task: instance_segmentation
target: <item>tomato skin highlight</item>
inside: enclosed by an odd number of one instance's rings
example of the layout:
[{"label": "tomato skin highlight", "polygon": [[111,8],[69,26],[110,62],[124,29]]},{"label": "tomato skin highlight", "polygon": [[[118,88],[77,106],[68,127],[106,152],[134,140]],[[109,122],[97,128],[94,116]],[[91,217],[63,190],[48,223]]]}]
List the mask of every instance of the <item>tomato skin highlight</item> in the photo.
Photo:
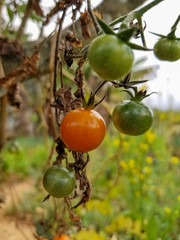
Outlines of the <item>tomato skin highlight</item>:
[{"label": "tomato skin highlight", "polygon": [[112,114],[112,119],[115,126],[120,132],[129,135],[136,136],[140,135],[144,133],[151,127],[153,120],[153,115],[152,111],[149,107],[142,103],[129,100],[127,100],[121,102],[117,105],[115,107]]},{"label": "tomato skin highlight", "polygon": [[60,165],[54,165],[48,169],[44,175],[43,180],[43,185],[47,192],[54,197],[59,198],[61,198],[67,196],[74,190],[75,184],[75,178],[72,172],[71,172],[64,167]]},{"label": "tomato skin highlight", "polygon": [[106,130],[106,126],[104,120],[101,115],[97,112],[93,110],[86,110],[82,108],[76,108],[78,109],[73,110],[66,114],[62,121],[60,129],[60,134],[62,139],[66,146],[72,150],[79,152],[87,152],[93,150],[99,146],[103,140],[105,135]]},{"label": "tomato skin highlight", "polygon": [[92,68],[102,79],[107,80],[114,80],[122,78],[124,76],[130,72],[133,63],[134,57],[134,55],[132,49],[124,42],[116,36],[112,35],[108,34],[110,35],[103,35],[93,39],[88,51],[88,56],[89,62]]},{"label": "tomato skin highlight", "polygon": [[162,39],[158,40],[154,46],[154,53],[157,58],[164,61],[178,61],[176,60],[180,59],[180,40],[172,39],[160,38]]}]

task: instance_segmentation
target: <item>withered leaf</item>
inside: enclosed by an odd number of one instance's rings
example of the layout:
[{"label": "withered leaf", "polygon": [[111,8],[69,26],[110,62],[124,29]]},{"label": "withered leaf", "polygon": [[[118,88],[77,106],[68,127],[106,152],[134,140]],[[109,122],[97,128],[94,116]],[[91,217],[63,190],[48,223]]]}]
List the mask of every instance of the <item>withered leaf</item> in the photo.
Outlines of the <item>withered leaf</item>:
[{"label": "withered leaf", "polygon": [[7,97],[8,95],[8,101],[11,106],[16,106],[14,107],[20,108],[22,103],[22,98],[20,94],[20,88],[19,84],[15,83],[11,84],[8,88]]},{"label": "withered leaf", "polygon": [[84,13],[82,11],[81,13],[80,20],[81,24],[81,28],[82,34],[85,39],[87,39],[91,37],[91,35],[89,27],[89,23],[91,22],[91,18],[90,18],[88,13],[86,9]]},{"label": "withered leaf", "polygon": [[71,45],[75,48],[81,48],[82,46],[82,42],[79,41],[74,34],[75,33],[73,33],[70,31],[68,31],[66,35],[66,40],[65,44],[68,46],[69,45]]},{"label": "withered leaf", "polygon": [[16,82],[16,80],[22,81],[26,79],[28,77],[36,74],[37,72],[39,61],[39,54],[36,50],[30,58],[24,56],[23,63],[13,71],[11,72],[3,78],[0,79],[0,85],[4,87],[6,86],[10,86],[13,82]]},{"label": "withered leaf", "polygon": [[94,9],[93,12],[93,14],[99,18],[100,19],[104,18],[103,17],[101,12],[96,9]]},{"label": "withered leaf", "polygon": [[16,59],[22,59],[23,54],[23,50],[21,45],[16,41],[12,41],[7,38],[0,38],[0,55],[10,56],[12,59],[12,57],[16,57]]}]

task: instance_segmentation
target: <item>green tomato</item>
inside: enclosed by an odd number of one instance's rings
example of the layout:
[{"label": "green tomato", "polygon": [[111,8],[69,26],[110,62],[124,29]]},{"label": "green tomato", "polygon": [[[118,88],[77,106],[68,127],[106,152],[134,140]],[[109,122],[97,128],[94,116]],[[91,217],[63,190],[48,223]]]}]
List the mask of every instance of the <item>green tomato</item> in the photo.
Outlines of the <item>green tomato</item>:
[{"label": "green tomato", "polygon": [[64,167],[60,165],[54,165],[47,170],[43,178],[43,185],[47,192],[54,197],[61,198],[61,197],[65,197],[70,194],[73,190],[75,186],[75,179],[73,173],[72,173]]},{"label": "green tomato", "polygon": [[157,58],[161,60],[168,61],[178,61],[176,60],[180,59],[180,40],[170,39],[164,38],[160,38],[162,39],[158,40],[154,46],[154,53]]},{"label": "green tomato", "polygon": [[153,120],[153,114],[151,109],[147,106],[141,102],[131,101],[132,100],[127,100],[121,102],[117,105],[115,107],[112,114],[112,119],[115,126],[120,132],[129,135],[135,136],[140,135],[144,133],[151,127]]},{"label": "green tomato", "polygon": [[88,53],[88,57],[90,65],[92,68],[102,79],[111,81],[112,80],[120,79],[130,72],[133,63],[134,57],[134,55],[132,49],[124,42],[116,36],[112,35],[108,34],[110,35],[103,35],[98,37],[93,40],[89,48]]}]

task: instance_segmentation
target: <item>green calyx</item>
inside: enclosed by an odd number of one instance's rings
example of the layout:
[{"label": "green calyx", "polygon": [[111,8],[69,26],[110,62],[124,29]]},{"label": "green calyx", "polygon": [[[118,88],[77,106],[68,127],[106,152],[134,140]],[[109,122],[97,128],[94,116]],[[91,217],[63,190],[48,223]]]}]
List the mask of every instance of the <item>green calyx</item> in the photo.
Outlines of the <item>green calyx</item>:
[{"label": "green calyx", "polygon": [[130,97],[130,99],[131,101],[140,102],[144,99],[148,97],[154,93],[156,92],[153,92],[149,94],[148,95],[146,90],[142,90],[138,91],[137,90],[136,88],[133,88],[134,92],[134,96],[133,93],[131,91],[127,90],[121,90],[121,92],[123,91],[127,93]]},{"label": "green calyx", "polygon": [[114,35],[123,41],[129,46],[133,49],[137,50],[141,50],[148,51],[153,50],[133,43],[129,42],[130,38],[133,36],[134,32],[136,29],[136,27],[129,27],[127,24],[123,23],[122,22],[122,26],[120,28],[118,33],[115,33],[105,22],[98,18],[97,19],[97,20],[102,30],[105,34],[109,34]]},{"label": "green calyx", "polygon": [[104,99],[106,96],[105,94],[104,96],[99,102],[95,103],[95,96],[98,92],[105,84],[108,81],[103,81],[97,88],[93,93],[91,92],[89,97],[87,101],[86,100],[84,96],[83,92],[81,92],[82,104],[84,109],[87,110],[91,110],[98,106]]},{"label": "green calyx", "polygon": [[159,38],[164,38],[172,40],[180,40],[180,38],[177,38],[175,34],[177,27],[178,24],[180,20],[180,15],[179,15],[176,20],[174,24],[172,26],[170,31],[167,35],[157,34],[159,33],[149,32],[155,35],[161,37]]}]

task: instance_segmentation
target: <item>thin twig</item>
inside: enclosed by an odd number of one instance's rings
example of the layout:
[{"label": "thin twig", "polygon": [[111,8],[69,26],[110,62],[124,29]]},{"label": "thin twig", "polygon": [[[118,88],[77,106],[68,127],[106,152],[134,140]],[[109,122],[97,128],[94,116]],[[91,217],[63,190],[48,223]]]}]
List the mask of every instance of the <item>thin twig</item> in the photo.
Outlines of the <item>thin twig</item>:
[{"label": "thin twig", "polygon": [[107,82],[105,79],[97,88],[94,92],[93,95],[96,95],[98,92]]},{"label": "thin twig", "polygon": [[29,0],[27,4],[27,5],[24,16],[23,17],[21,24],[17,33],[16,38],[17,41],[21,41],[21,40],[23,36],[24,31],[26,24],[27,21],[31,14],[33,9],[32,0]]},{"label": "thin twig", "polygon": [[[53,89],[54,99],[56,99],[55,92],[56,94],[57,82],[57,71],[58,61],[62,62],[61,61],[61,59],[60,58],[58,48],[60,47],[58,47],[61,34],[62,29],[62,25],[65,17],[66,11],[66,9],[64,9],[62,16],[59,21],[59,28],[57,34],[56,43],[55,52],[54,67],[54,78]],[[61,78],[61,86],[63,89],[63,81]]]},{"label": "thin twig", "polygon": [[141,36],[142,43],[144,47],[147,47],[145,38],[144,34],[144,30],[142,24],[142,17],[140,17],[136,20],[138,20],[139,27]]},{"label": "thin twig", "polygon": [[171,31],[175,29],[180,21],[180,14],[173,25],[172,24]]},{"label": "thin twig", "polygon": [[91,6],[91,1],[89,0],[87,0],[87,6],[88,12],[93,22],[95,29],[95,30],[98,35],[101,30],[96,19],[96,18],[93,13]]}]

